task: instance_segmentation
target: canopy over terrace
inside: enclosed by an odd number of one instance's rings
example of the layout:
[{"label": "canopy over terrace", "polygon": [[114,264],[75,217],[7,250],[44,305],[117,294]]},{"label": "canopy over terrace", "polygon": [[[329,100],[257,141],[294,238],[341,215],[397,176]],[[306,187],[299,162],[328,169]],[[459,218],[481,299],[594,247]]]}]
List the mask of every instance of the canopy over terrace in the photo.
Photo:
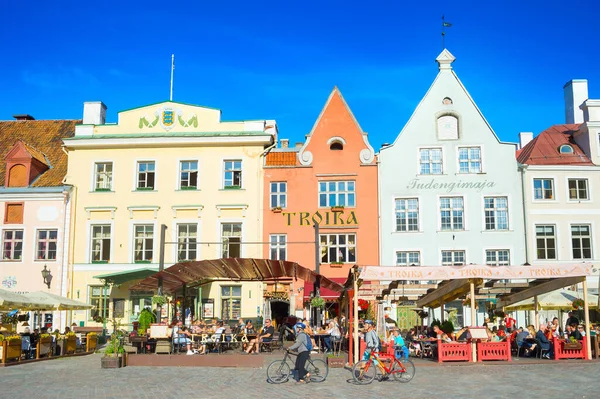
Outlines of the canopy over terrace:
[{"label": "canopy over terrace", "polygon": [[286,278],[298,279],[313,283],[320,277],[320,287],[337,292],[343,292],[342,285],[300,265],[295,262],[276,260],[245,258],[222,258],[220,259],[206,260],[177,263],[159,272],[152,274],[131,287],[130,290],[152,290],[157,288],[159,281],[162,277],[163,290],[172,293],[186,287],[201,285],[204,281],[209,280],[256,281],[275,281]]}]

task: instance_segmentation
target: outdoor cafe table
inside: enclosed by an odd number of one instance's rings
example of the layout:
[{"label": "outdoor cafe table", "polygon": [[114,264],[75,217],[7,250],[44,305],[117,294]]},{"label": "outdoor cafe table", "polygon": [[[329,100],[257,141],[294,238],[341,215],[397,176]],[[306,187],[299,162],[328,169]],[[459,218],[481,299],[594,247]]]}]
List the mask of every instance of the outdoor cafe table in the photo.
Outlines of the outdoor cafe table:
[{"label": "outdoor cafe table", "polygon": [[321,352],[321,344],[325,345],[324,344],[324,338],[328,337],[332,334],[325,332],[327,331],[320,331],[318,332],[313,334],[313,336],[317,345],[317,351],[320,352]]},{"label": "outdoor cafe table", "polygon": [[140,353],[146,353],[146,344],[148,341],[148,337],[146,336],[131,336],[129,339],[132,344],[135,344],[136,347],[138,347]]}]

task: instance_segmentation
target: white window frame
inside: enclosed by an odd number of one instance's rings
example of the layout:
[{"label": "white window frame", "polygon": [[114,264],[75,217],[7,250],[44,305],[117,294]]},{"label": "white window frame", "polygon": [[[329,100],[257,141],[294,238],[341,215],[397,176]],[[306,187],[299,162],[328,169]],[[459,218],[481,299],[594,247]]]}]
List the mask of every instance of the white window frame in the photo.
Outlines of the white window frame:
[{"label": "white window frame", "polygon": [[[594,253],[593,248],[592,225],[588,223],[574,223],[570,224],[569,228],[571,247],[571,259],[576,260],[589,260],[593,259]],[[588,235],[574,236],[573,233],[573,227],[588,227]],[[588,238],[589,242],[590,257],[583,257],[583,240]],[[581,257],[575,257],[575,248],[573,245],[573,240],[578,240],[580,245]]]},{"label": "white window frame", "polygon": [[[464,250],[442,249],[440,252],[440,260],[442,261],[439,263],[443,266],[458,266],[465,265],[467,264],[466,251]],[[445,262],[444,259],[445,252],[450,254],[451,258],[451,262]],[[456,260],[459,256],[461,253],[463,258],[462,262]]]},{"label": "white window frame", "polygon": [[[287,234],[269,234],[269,259],[276,260],[287,260],[288,251],[287,248]],[[283,250],[283,258],[281,255]],[[275,256],[272,254],[275,253]]]},{"label": "white window frame", "polygon": [[[223,189],[243,189],[243,159],[224,159],[222,163],[223,171],[222,175],[223,181]],[[239,185],[234,185],[235,179],[235,173],[239,173]],[[226,184],[228,180],[227,177],[227,173],[232,173],[231,178],[231,184],[229,185]],[[227,169],[228,163],[231,163],[232,169]],[[239,161],[239,169],[235,166]]]},{"label": "white window frame", "polygon": [[[583,201],[587,202],[590,201],[590,181],[588,178],[574,177],[566,177],[566,192],[567,190],[566,197],[568,202],[579,202]],[[578,198],[571,198],[571,194],[570,183],[572,181],[578,182],[583,181],[585,182],[585,188],[586,198],[579,198],[579,194],[580,188],[575,189]],[[580,186],[577,184],[578,188]]]},{"label": "white window frame", "polygon": [[[25,230],[22,228],[6,228],[1,231],[1,243],[2,247],[1,257],[1,261],[6,262],[22,262],[24,254],[25,246]],[[8,240],[11,244],[10,257],[5,257],[5,253],[6,235],[7,232],[13,232],[13,237]],[[19,257],[15,258],[15,248],[19,243],[21,244],[20,255]],[[17,232],[21,232],[21,239],[14,238]]]},{"label": "white window frame", "polygon": [[[356,192],[357,192],[355,180],[322,180],[317,182],[317,191],[319,208],[327,208],[335,206],[341,206],[351,208],[356,208],[357,199]],[[338,203],[341,195],[344,199],[344,204]],[[331,203],[330,195],[333,195],[335,199],[335,203]],[[323,205],[321,198],[323,194],[325,197],[325,204]],[[343,182],[345,188],[341,191],[340,186]],[[332,191],[330,186],[333,182],[335,186]],[[325,185],[325,189],[323,192],[320,186]],[[348,188],[351,182],[353,189]],[[351,198],[353,203],[351,205],[350,203]]]},{"label": "white window frame", "polygon": [[[136,160],[135,167],[135,191],[157,191],[157,162],[154,160],[143,159],[145,160]],[[140,172],[140,164],[148,164],[148,165],[152,164],[154,169],[153,171]],[[153,173],[154,183],[152,187],[148,187],[147,182],[149,173]],[[144,187],[140,187],[141,182],[140,177],[141,173],[145,174],[146,178],[146,182]]]},{"label": "white window frame", "polygon": [[[494,249],[486,249],[484,252],[484,264],[492,266],[509,266],[511,261],[510,254],[510,249],[504,248],[498,249],[492,248]],[[508,259],[505,261],[499,261],[500,256],[500,252],[504,252],[508,255]],[[492,261],[488,261],[488,254],[493,254],[496,260]]]},{"label": "white window frame", "polygon": [[[270,209],[278,207],[285,209],[287,206],[287,188],[288,184],[287,181],[273,181],[269,183],[270,198],[269,196],[270,204]],[[275,185],[276,191],[272,191]],[[284,190],[280,191],[283,185]]]},{"label": "white window frame", "polygon": [[[220,251],[220,257],[225,259],[225,245],[227,245],[227,255],[230,252],[229,247],[230,243],[225,244],[226,237],[239,237],[239,249],[240,257],[243,257],[243,251],[244,231],[244,224],[239,220],[219,220],[218,227],[218,236],[221,242]],[[240,224],[240,236],[225,236],[223,228],[225,224]]]},{"label": "white window frame", "polygon": [[[556,187],[555,183],[554,178],[545,178],[541,177],[539,178],[535,177],[537,178],[532,178],[532,197],[533,201],[556,201]],[[548,189],[544,188],[544,181],[549,181],[551,182],[551,186],[552,198],[543,198],[544,196],[544,192]],[[536,198],[536,191],[535,184],[536,180],[541,180],[542,182],[542,198]]]},{"label": "white window frame", "polygon": [[[220,313],[220,318],[222,318],[227,321],[237,320],[240,316],[241,318],[244,311],[243,304],[243,286],[236,284],[230,284],[226,285],[219,285]],[[234,315],[231,311],[232,308],[231,303],[228,308],[230,311],[226,319],[223,318],[224,309],[223,302],[226,301],[235,302],[233,301],[239,300],[239,315]],[[239,288],[241,294],[238,296],[231,295],[234,287]],[[223,288],[229,288],[230,295],[223,295]]]},{"label": "white window frame", "polygon": [[[398,266],[420,266],[421,264],[421,252],[417,250],[399,250],[395,252],[395,265]],[[406,262],[400,262],[399,259],[399,255],[405,255],[406,257]],[[414,259],[415,254],[417,258],[417,262],[411,262],[411,256],[413,256],[413,260]]]},{"label": "white window frame", "polygon": [[[558,242],[557,238],[558,236],[557,225],[549,223],[544,223],[542,224],[534,224],[534,230],[535,254],[537,260],[546,260],[544,261],[553,260],[559,260],[558,253]],[[544,250],[546,254],[546,257],[539,257],[538,250],[539,252],[538,243],[538,239],[537,228],[539,227],[552,227],[553,231],[553,235],[549,236],[539,236],[542,237],[546,237],[548,238],[543,238],[545,243]],[[552,258],[547,257],[548,250],[547,239],[554,239],[554,257]]]},{"label": "white window frame", "polygon": [[[59,252],[58,239],[59,232],[57,228],[38,228],[35,232],[35,246],[34,261],[46,261],[48,262],[57,261]],[[49,251],[49,247],[51,243],[55,243],[55,258],[49,258],[47,257],[43,258],[39,258],[38,256],[40,249],[39,247],[41,242],[45,242],[46,244],[45,255],[47,256]],[[44,230],[47,234],[47,238],[40,241],[39,234]],[[49,232],[56,231],[56,239],[49,239]]]},{"label": "white window frame", "polygon": [[[94,161],[93,163],[92,174],[92,187],[91,192],[113,192],[114,176],[115,171],[114,162],[110,160]],[[100,182],[99,175],[105,175],[108,181],[108,187],[98,187]],[[97,172],[97,165],[105,165],[102,172]],[[106,172],[106,165],[110,165],[111,169],[111,172]]]},{"label": "white window frame", "polygon": [[[156,257],[158,255],[157,250],[157,225],[156,221],[133,220],[135,221],[131,221],[130,240],[132,246],[130,251],[131,263],[141,264],[152,263],[158,263]],[[148,261],[143,259],[136,260],[136,226],[152,226],[152,249],[151,247],[152,255],[152,259]],[[141,250],[144,252],[149,251],[148,247]],[[145,247],[145,240],[144,245]]]},{"label": "white window frame", "polygon": [[[407,197],[405,198],[394,198],[394,208],[395,232],[420,232],[420,220],[419,201],[419,197]],[[415,219],[408,216],[415,211],[411,211],[411,201],[416,202],[416,225],[408,222]],[[399,219],[405,220],[405,229],[399,229]],[[405,206],[403,210],[398,208],[399,202],[405,202]],[[410,226],[414,226],[416,228],[411,229]]]},{"label": "white window frame", "polygon": [[[510,230],[511,225],[510,224],[509,201],[508,196],[498,195],[492,196],[483,196],[483,208],[484,212],[483,217],[483,227],[484,231],[506,231]],[[506,212],[506,228],[498,228],[498,212],[502,212]],[[488,228],[487,217],[487,211],[493,212],[494,224],[493,228]],[[497,199],[506,199],[506,207],[502,208],[497,206]],[[493,207],[488,209],[486,202],[487,199],[494,199]]]},{"label": "white window frame", "polygon": [[[199,260],[199,241],[200,227],[197,221],[189,222],[179,220],[175,223],[175,227],[174,231],[176,232],[177,241],[175,253],[175,261],[178,262]],[[182,226],[188,226],[188,233],[190,225],[196,227],[196,233],[195,237],[184,236],[180,235],[180,230],[178,229]],[[179,256],[181,250],[180,248],[182,245],[186,247],[184,251],[188,256],[190,251],[191,251],[190,246],[195,246],[195,256],[190,258],[182,259]],[[191,240],[193,237],[193,241]]]},{"label": "white window frame", "polygon": [[[177,181],[177,185],[176,189],[184,191],[192,191],[200,189],[200,181],[199,170],[200,164],[199,160],[195,159],[179,159],[178,162],[178,173],[176,181]],[[184,173],[188,173],[188,180],[191,180],[191,174],[196,173],[196,187],[190,185],[186,186],[182,185],[183,181],[182,174]],[[196,170],[192,169],[184,170],[182,165],[185,163],[196,163]]]},{"label": "white window frame", "polygon": [[[444,152],[443,147],[419,147],[417,154],[417,167],[418,175],[425,176],[436,176],[443,175],[445,171],[444,158]],[[429,159],[427,163],[429,165],[431,173],[422,173],[421,167],[422,163],[421,154],[425,149],[430,151],[429,155]],[[438,162],[434,162],[430,152],[433,150],[440,150],[440,158],[439,162],[440,166],[440,173],[432,173],[434,164],[438,164]]]},{"label": "white window frame", "polygon": [[[320,246],[321,262],[325,264],[354,263],[357,261],[357,233],[341,233],[339,234],[320,234],[319,239]],[[336,248],[335,260],[330,259],[330,249]],[[339,239],[343,235],[345,239],[345,243],[341,245]],[[350,259],[351,252],[351,248],[354,248],[354,259]],[[335,243],[330,243],[330,237],[335,236]],[[354,237],[354,245],[350,245],[350,237]],[[340,251],[346,252],[344,254]],[[323,240],[325,237],[325,243]]]},{"label": "white window frame", "polygon": [[[438,200],[438,211],[439,231],[466,231],[466,214],[465,210],[466,208],[465,197],[463,196],[452,195],[448,196],[440,196]],[[462,208],[456,208],[456,210],[462,210],[462,216],[461,214],[462,224],[460,228],[454,228],[455,221],[454,212],[455,208],[453,206],[452,199],[459,198],[462,200]],[[442,211],[448,211],[449,209],[450,215],[450,221],[451,229],[445,229],[443,223]],[[445,199],[450,199],[450,208],[442,208],[442,201]]]},{"label": "white window frame", "polygon": [[88,220],[86,227],[87,231],[86,250],[86,259],[90,264],[95,263],[106,263],[99,261],[96,262],[92,261],[93,253],[92,241],[93,237],[93,226],[98,226],[105,225],[110,226],[111,235],[110,238],[110,257],[108,263],[114,263],[114,231],[114,221]]},{"label": "white window frame", "polygon": [[[480,174],[484,173],[483,164],[483,150],[482,146],[473,145],[471,146],[461,146],[457,147],[457,153],[456,151],[457,161],[457,174],[463,175],[470,174]],[[460,156],[461,150],[465,149],[467,150],[467,158],[466,162],[468,167],[468,172],[461,171],[461,160]],[[479,159],[471,158],[471,149],[479,149]],[[479,165],[479,171],[471,171],[471,166],[477,162],[478,159]]]}]

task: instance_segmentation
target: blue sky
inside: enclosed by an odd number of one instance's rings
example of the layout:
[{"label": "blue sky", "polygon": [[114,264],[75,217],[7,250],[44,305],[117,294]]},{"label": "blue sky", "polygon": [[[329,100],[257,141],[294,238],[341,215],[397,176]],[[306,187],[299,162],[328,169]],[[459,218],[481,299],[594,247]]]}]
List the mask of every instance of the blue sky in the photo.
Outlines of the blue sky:
[{"label": "blue sky", "polygon": [[447,29],[446,46],[456,57],[454,69],[500,138],[505,141],[516,141],[519,130],[538,133],[550,125],[564,122],[563,85],[572,78],[588,79],[590,98],[600,98],[600,58],[597,31],[600,2],[574,0],[569,2],[547,1],[448,2],[360,1],[204,1],[186,2],[153,0],[142,2],[25,1],[4,3],[0,12],[0,120],[11,120],[13,114],[28,113],[39,119],[82,118],[82,102],[100,100],[108,105],[108,120],[115,123],[117,111],[166,100],[169,94],[170,54],[176,57],[174,100],[222,109],[224,120],[255,119],[277,119],[281,137],[301,142],[313,125],[333,86],[337,84],[376,150],[382,143],[394,141],[435,77],[438,70],[434,60],[441,50],[441,14],[453,25]]}]

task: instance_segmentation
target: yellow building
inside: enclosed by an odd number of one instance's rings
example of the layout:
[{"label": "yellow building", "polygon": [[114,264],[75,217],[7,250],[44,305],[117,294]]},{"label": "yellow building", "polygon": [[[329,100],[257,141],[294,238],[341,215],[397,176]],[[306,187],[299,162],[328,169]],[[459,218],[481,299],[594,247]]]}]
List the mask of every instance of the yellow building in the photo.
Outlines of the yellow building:
[{"label": "yellow building", "polygon": [[[71,265],[73,298],[89,301],[97,307],[94,311],[74,312],[73,321],[78,324],[94,325],[93,316],[119,317],[128,324],[144,306],[150,306],[153,292],[129,292],[129,285],[159,268],[161,225],[166,225],[165,268],[181,260],[196,260],[226,257],[262,257],[262,166],[264,150],[276,142],[277,126],[274,120],[236,121],[221,121],[220,110],[169,101],[119,112],[117,123],[106,124],[106,106],[100,102],[84,102],[83,124],[76,126],[75,136],[64,141],[68,156],[68,170],[65,183],[75,187]],[[191,292],[196,297],[191,308],[197,317],[231,320],[241,317],[254,318],[260,315],[263,303],[263,283],[218,281]],[[116,283],[103,292],[101,275]]]}]

